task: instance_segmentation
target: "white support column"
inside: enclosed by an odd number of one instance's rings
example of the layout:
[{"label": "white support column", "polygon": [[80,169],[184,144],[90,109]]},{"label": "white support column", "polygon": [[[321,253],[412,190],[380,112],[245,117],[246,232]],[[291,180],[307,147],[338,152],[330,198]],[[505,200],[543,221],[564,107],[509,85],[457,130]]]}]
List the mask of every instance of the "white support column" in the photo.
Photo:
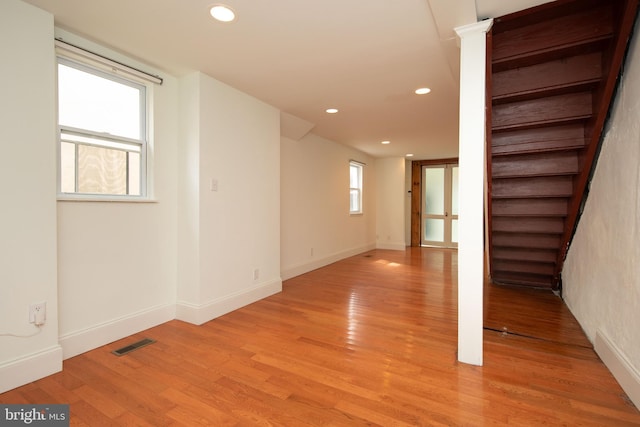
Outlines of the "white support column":
[{"label": "white support column", "polygon": [[485,158],[486,33],[491,27],[493,20],[487,20],[454,29],[461,40],[459,141],[459,216],[458,231],[459,235],[458,254],[458,358],[460,362],[481,366],[483,362],[483,297],[484,261],[483,246]]}]

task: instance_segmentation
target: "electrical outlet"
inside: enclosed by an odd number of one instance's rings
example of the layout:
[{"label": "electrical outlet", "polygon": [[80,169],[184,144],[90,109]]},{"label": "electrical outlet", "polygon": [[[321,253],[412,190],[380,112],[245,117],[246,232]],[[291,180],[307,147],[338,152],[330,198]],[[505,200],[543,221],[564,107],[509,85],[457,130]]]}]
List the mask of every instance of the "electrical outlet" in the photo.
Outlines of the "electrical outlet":
[{"label": "electrical outlet", "polygon": [[254,280],[258,280],[259,278],[259,269],[255,269],[253,273],[253,278]]},{"label": "electrical outlet", "polygon": [[44,324],[46,320],[46,302],[42,302],[38,303],[34,303],[29,306],[29,323],[33,323],[37,326],[40,326]]}]

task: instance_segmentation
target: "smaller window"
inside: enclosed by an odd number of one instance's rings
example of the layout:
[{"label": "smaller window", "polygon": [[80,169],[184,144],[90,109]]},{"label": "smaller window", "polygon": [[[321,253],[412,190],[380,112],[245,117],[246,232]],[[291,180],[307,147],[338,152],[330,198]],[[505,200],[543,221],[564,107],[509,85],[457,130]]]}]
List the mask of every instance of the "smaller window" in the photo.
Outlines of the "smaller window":
[{"label": "smaller window", "polygon": [[363,165],[359,163],[351,161],[350,164],[350,214],[363,214],[362,203],[363,175]]},{"label": "smaller window", "polygon": [[90,66],[59,57],[58,62],[59,176],[58,188],[61,195],[71,195],[146,197],[146,163],[147,141],[146,116],[146,86],[99,70]]}]

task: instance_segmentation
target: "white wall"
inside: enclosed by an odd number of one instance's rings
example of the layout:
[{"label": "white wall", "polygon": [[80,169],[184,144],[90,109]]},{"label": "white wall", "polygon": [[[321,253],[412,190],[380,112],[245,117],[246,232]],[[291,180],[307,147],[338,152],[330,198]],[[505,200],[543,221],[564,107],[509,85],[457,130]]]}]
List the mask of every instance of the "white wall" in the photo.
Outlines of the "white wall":
[{"label": "white wall", "polygon": [[[47,323],[40,334],[29,338],[0,337],[0,392],[61,370],[61,360],[177,317],[198,324],[281,290],[281,274],[292,276],[376,247],[376,160],[362,153],[311,134],[298,141],[280,137],[280,114],[279,110],[198,72],[178,79],[53,26],[53,16],[17,0],[0,1],[0,36],[12,43],[3,43],[0,52],[6,60],[0,68],[1,93],[0,102],[0,177],[5,182],[3,207],[0,216],[0,324],[0,333],[28,334],[38,329],[27,323],[28,304],[47,301]],[[150,188],[153,200],[147,203],[56,201],[56,127],[54,34],[77,45],[164,77],[164,85],[154,86]],[[364,162],[364,215],[349,216],[348,175],[350,158]],[[404,205],[399,160],[388,160],[383,167],[398,193],[385,186],[381,196]],[[385,233],[396,240],[396,205],[391,213],[383,212]],[[218,191],[210,191],[211,179],[217,180]]]},{"label": "white wall", "polygon": [[0,55],[2,62],[0,69],[0,164],[0,177],[3,202],[0,211],[0,334],[9,333],[27,335],[37,331],[36,327],[28,323],[28,308],[31,303],[47,301],[47,322],[39,334],[29,338],[0,336],[0,393],[62,369],[62,353],[58,343],[58,322],[56,268],[56,169],[55,160],[55,59],[53,53],[53,17],[47,13],[16,0],[3,0],[0,4]]},{"label": "white wall", "polygon": [[405,158],[383,158],[376,160],[376,169],[377,195],[376,200],[377,204],[376,221],[377,249],[405,250],[405,193]]},{"label": "white wall", "polygon": [[178,155],[179,182],[178,209],[178,255],[177,300],[184,303],[190,302],[197,305],[200,300],[200,252],[199,248],[200,216],[199,202],[200,196],[200,108],[199,73],[193,73],[179,79],[180,91],[180,149]]},{"label": "white wall", "polygon": [[[177,269],[177,199],[178,191],[176,158],[178,154],[178,85],[175,78],[69,33],[56,29],[56,34],[69,42],[141,69],[159,73],[164,79],[163,85],[152,85],[152,151],[150,156],[152,176],[150,183],[154,203],[58,201],[58,250],[60,322],[60,341],[63,347],[65,358],[72,356],[174,318]],[[55,153],[49,161],[55,166]]]},{"label": "white wall", "polygon": [[[308,134],[298,141],[281,137],[281,213],[280,217],[282,250],[281,267],[283,280],[323,266],[343,258],[375,248],[376,206],[376,163],[374,159],[358,151],[312,134]],[[349,163],[351,159],[365,163],[363,179],[363,215],[349,215]]]},{"label": "white wall", "polygon": [[[188,152],[181,155],[181,182],[188,186],[184,189],[196,201],[198,212],[180,213],[180,230],[195,230],[195,238],[181,240],[180,273],[178,284],[178,318],[199,324],[281,290],[280,262],[280,115],[277,109],[201,73],[197,73],[181,79],[183,106],[198,118],[187,118],[190,122],[182,139],[186,141]],[[195,256],[192,267],[198,268],[198,278],[190,273],[184,256]],[[217,181],[217,191],[211,191],[211,180]],[[197,169],[197,174],[189,165]]]},{"label": "white wall", "polygon": [[[9,66],[2,66],[3,96],[2,101],[3,165],[1,172],[5,182],[20,182],[20,186],[8,186],[5,194],[13,203],[3,210],[2,242],[12,242],[3,247],[2,288],[2,333],[28,334],[36,329],[26,322],[28,303],[47,301],[48,322],[40,335],[27,339],[0,337],[9,344],[0,346],[1,389],[11,388],[61,369],[61,360],[175,318],[179,309],[179,317],[198,324],[281,290],[280,267],[280,130],[279,110],[197,72],[180,80],[53,26],[53,16],[18,1],[2,2],[3,34],[7,40],[17,37],[19,42],[3,44],[3,56],[13,58]],[[165,83],[153,86],[151,99],[150,202],[56,201],[56,129],[54,33],[70,43],[162,76]],[[210,178],[219,180],[219,192],[209,192]]]},{"label": "white wall", "polygon": [[598,338],[606,339],[618,357],[625,360],[626,368],[635,379],[636,394],[635,403],[640,406],[640,336],[638,330],[640,322],[640,112],[640,41],[637,34],[631,45],[623,79],[617,97],[584,211],[569,251],[563,271],[563,295],[566,302],[592,342],[596,342],[596,349],[622,384],[621,380],[604,355]]}]

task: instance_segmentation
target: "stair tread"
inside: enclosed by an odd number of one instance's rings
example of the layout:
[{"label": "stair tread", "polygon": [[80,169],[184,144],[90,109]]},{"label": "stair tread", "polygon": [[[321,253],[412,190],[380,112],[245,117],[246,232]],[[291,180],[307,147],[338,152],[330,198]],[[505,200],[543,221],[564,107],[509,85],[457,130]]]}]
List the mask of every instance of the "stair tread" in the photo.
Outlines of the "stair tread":
[{"label": "stair tread", "polygon": [[[534,217],[531,213],[509,214],[500,214],[492,213],[492,218],[517,218],[530,217]],[[537,218],[564,218],[568,215],[565,213],[546,213],[542,214],[538,213],[534,215]],[[504,200],[506,199],[496,199],[496,201]]]},{"label": "stair tread", "polygon": [[491,154],[494,158],[506,156],[541,153],[550,153],[568,151],[578,151],[584,148],[585,144],[584,140],[580,141],[568,140],[564,140],[564,145],[560,145],[557,141],[547,141],[535,143],[522,144],[507,146],[492,147]]}]

